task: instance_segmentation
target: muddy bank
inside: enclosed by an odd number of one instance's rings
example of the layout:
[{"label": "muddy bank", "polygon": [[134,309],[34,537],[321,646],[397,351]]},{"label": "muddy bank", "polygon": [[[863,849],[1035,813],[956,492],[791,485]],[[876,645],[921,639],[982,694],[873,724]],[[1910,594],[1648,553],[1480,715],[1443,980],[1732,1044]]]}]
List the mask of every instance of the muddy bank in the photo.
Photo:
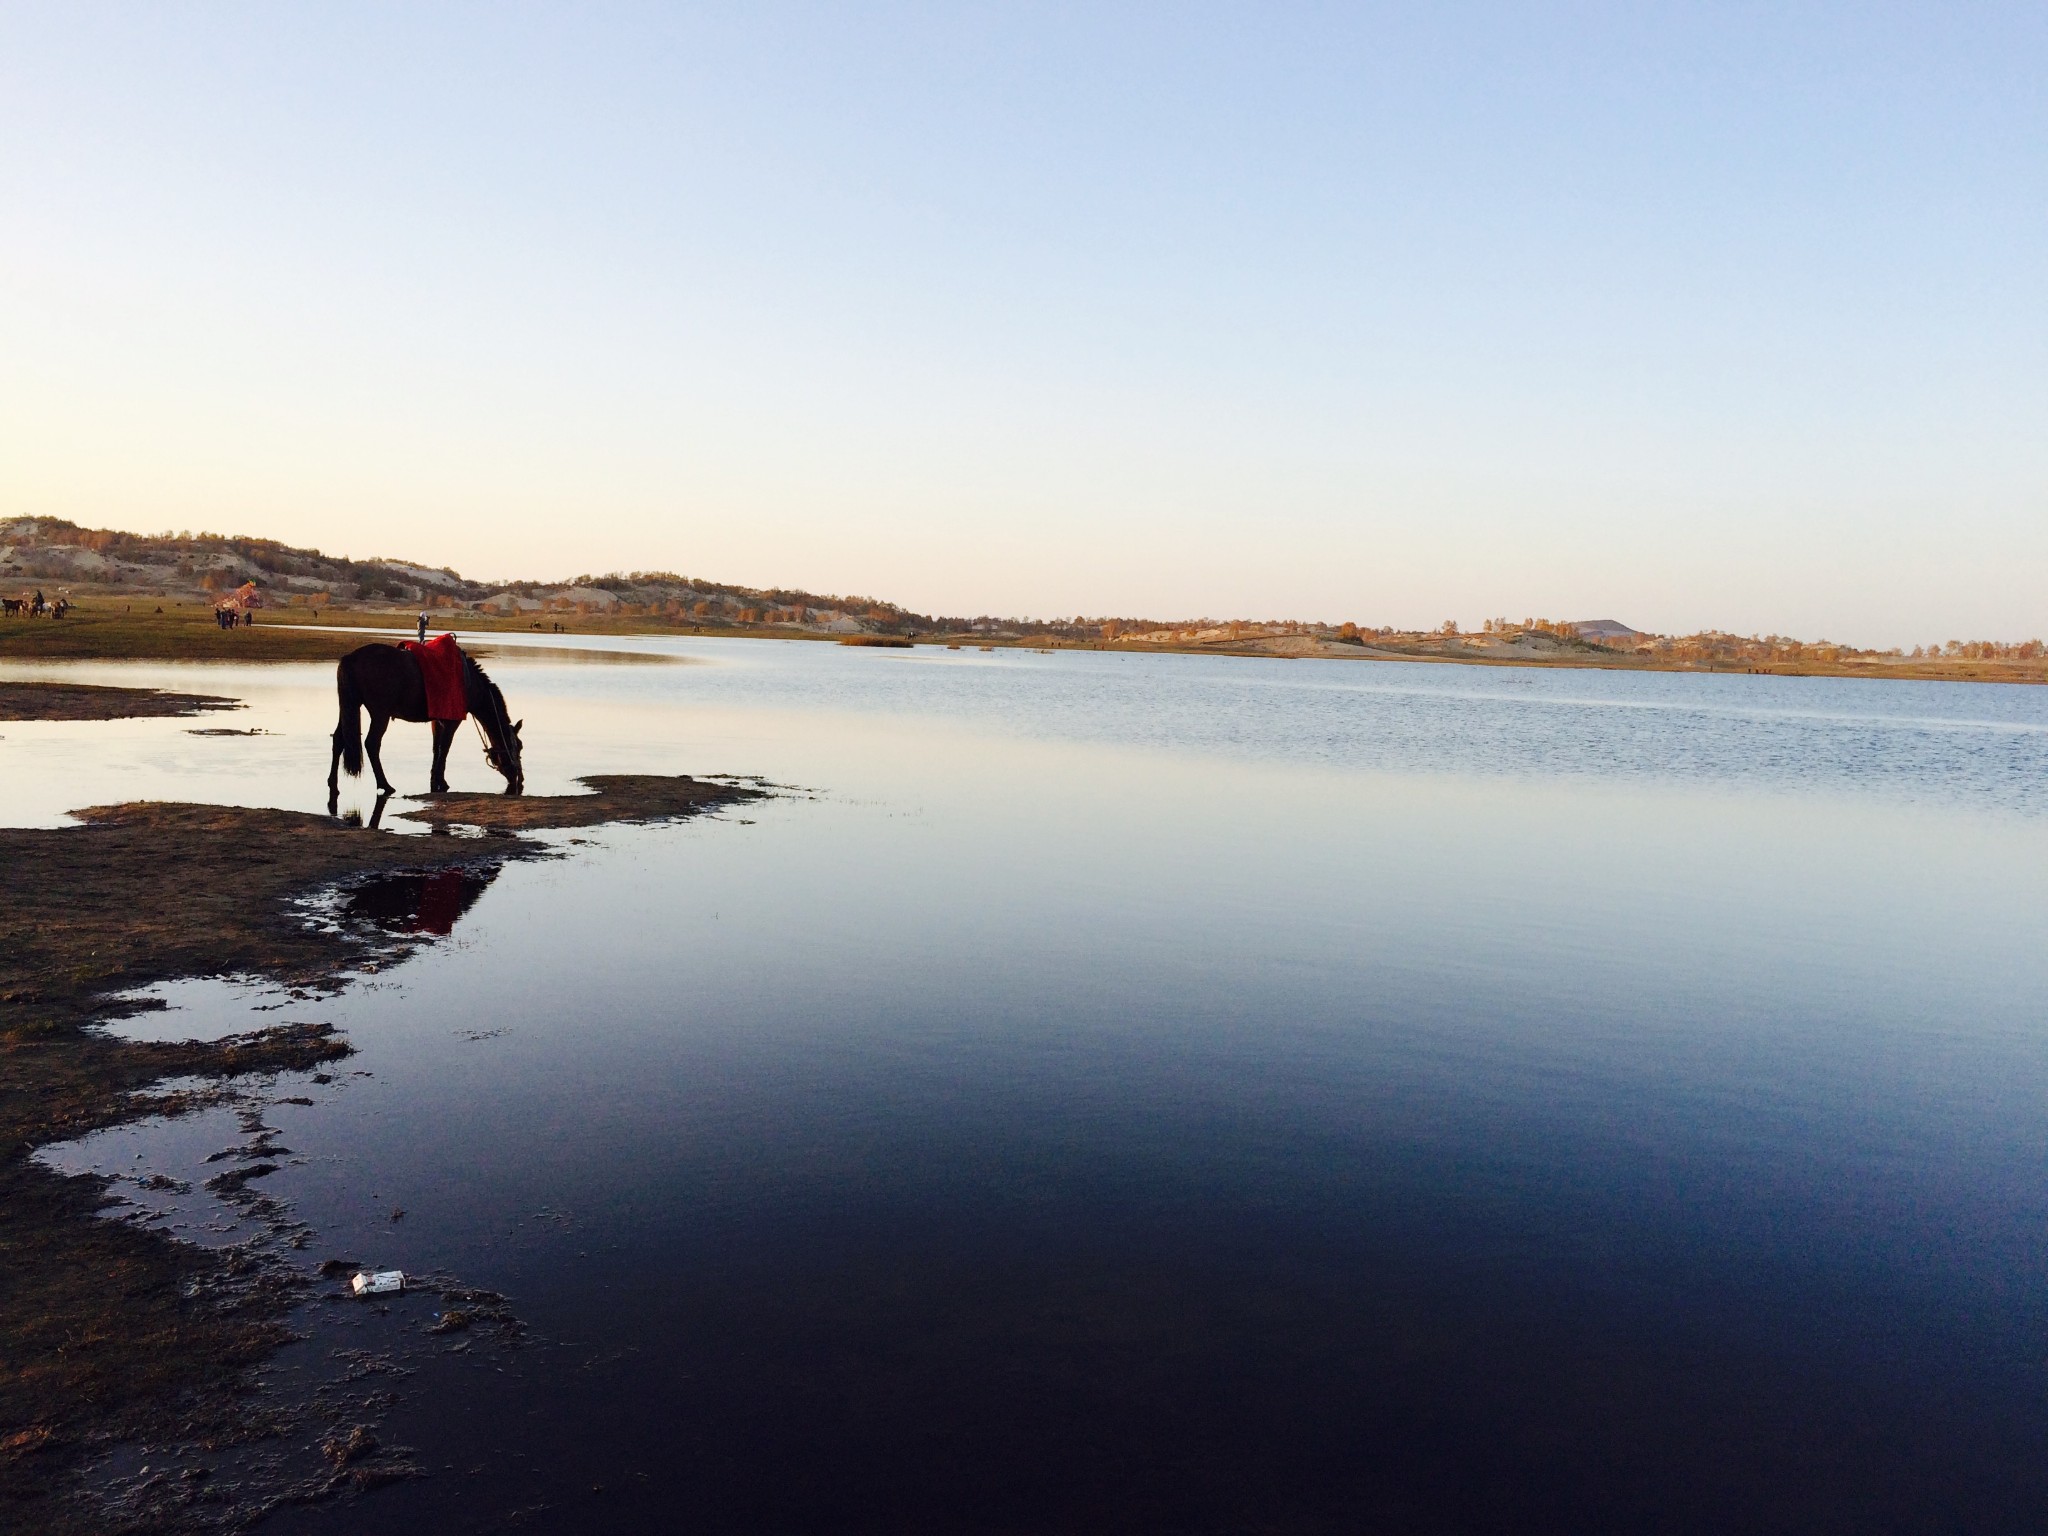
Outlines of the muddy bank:
[{"label": "muddy bank", "polygon": [[286,898],[351,875],[404,868],[433,868],[538,851],[530,843],[399,837],[342,825],[329,817],[279,810],[166,803],[138,803],[80,811],[81,825],[49,829],[0,829],[0,865],[9,872],[9,897],[0,907],[0,1001],[6,1038],[24,1039],[64,1030],[110,1012],[107,994],[174,977],[245,974],[286,982],[318,980],[360,954],[369,941],[363,935],[313,931],[291,911]]},{"label": "muddy bank", "polygon": [[218,696],[180,693],[150,688],[134,688],[37,681],[0,681],[0,721],[77,721],[153,717],[182,717],[245,707],[239,700]]},{"label": "muddy bank", "polygon": [[[105,1445],[171,1436],[219,1449],[261,1436],[246,1390],[246,1375],[290,1337],[283,1320],[303,1287],[289,1268],[242,1249],[207,1250],[122,1221],[98,1219],[114,1199],[104,1179],[63,1176],[26,1159],[25,1143],[132,1118],[219,1103],[231,1077],[314,1068],[346,1054],[347,1047],[324,1030],[283,1031],[200,1047],[134,1047],[103,1041],[4,1047],[8,1088],[5,1133],[16,1151],[0,1162],[0,1528],[54,1532],[90,1531],[102,1525],[69,1496],[79,1464]],[[179,1091],[151,1094],[146,1089],[174,1075],[186,1081]],[[35,1087],[49,1088],[52,1112],[44,1115],[33,1102]]]},{"label": "muddy bank", "polygon": [[404,818],[442,826],[466,826],[506,832],[593,826],[612,823],[645,823],[686,817],[716,807],[759,798],[764,790],[748,785],[655,775],[596,775],[577,779],[592,792],[568,797],[452,792],[422,796],[420,808],[402,813]]},{"label": "muddy bank", "polygon": [[[236,975],[303,989],[307,999],[342,985],[352,969],[403,954],[446,933],[492,871],[545,850],[518,836],[403,836],[291,811],[146,802],[81,811],[79,826],[0,830],[0,863],[9,884],[0,908],[0,1528],[45,1531],[200,1528],[233,1523],[278,1497],[306,1497],[305,1489],[221,1488],[201,1477],[161,1489],[119,1521],[79,1499],[79,1469],[117,1442],[174,1442],[209,1455],[293,1428],[250,1393],[249,1373],[288,1337],[284,1319],[313,1283],[309,1272],[256,1245],[209,1251],[127,1222],[96,1219],[114,1199],[109,1180],[62,1176],[30,1159],[34,1148],[128,1121],[224,1104],[257,1105],[285,1073],[317,1072],[350,1050],[327,1024],[294,1024],[212,1042],[144,1043],[121,1040],[90,1026],[144,1007],[120,994],[182,976]],[[595,795],[534,799],[532,811],[492,817],[490,825],[571,826],[692,814],[759,794],[693,780],[593,781]],[[372,1486],[374,1465],[348,1458],[315,1492]],[[451,805],[445,821],[482,820]]]}]

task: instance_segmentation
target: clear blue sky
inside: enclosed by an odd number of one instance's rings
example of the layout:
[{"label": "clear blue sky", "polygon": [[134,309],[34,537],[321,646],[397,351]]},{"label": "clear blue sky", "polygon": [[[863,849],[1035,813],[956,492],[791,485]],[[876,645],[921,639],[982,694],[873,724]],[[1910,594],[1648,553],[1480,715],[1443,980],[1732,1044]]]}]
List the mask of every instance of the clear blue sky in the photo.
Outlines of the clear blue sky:
[{"label": "clear blue sky", "polygon": [[939,611],[1310,617],[1410,624],[1540,614],[1893,643],[2048,632],[2048,6],[2029,4],[781,5],[12,4],[0,9],[0,509],[145,530],[197,526],[450,564],[481,576],[667,567],[721,579],[872,593]]}]

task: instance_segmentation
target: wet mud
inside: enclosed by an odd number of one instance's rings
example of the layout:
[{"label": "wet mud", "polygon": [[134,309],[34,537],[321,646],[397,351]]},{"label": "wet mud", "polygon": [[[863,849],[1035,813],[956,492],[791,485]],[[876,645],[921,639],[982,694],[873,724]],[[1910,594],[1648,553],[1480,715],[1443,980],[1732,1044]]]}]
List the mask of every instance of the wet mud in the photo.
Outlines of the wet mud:
[{"label": "wet mud", "polygon": [[420,808],[402,813],[405,818],[441,826],[466,826],[505,832],[586,827],[617,823],[644,823],[676,819],[761,797],[765,790],[748,784],[656,775],[596,775],[578,779],[591,793],[565,796],[506,795],[485,793],[442,793],[422,797]]},{"label": "wet mud", "polygon": [[244,708],[240,700],[218,696],[181,693],[149,688],[136,688],[37,681],[0,681],[0,721],[79,721],[153,717],[180,717]]},{"label": "wet mud", "polygon": [[[126,1041],[95,1026],[162,1005],[134,994],[154,982],[222,975],[279,985],[308,1001],[447,933],[506,862],[551,852],[508,829],[674,818],[756,797],[761,791],[684,779],[592,780],[592,796],[534,797],[531,810],[484,817],[453,801],[523,805],[505,797],[441,796],[430,819],[495,829],[492,836],[401,836],[302,812],[148,802],[80,811],[78,826],[0,830],[7,896],[0,904],[0,1529],[46,1532],[236,1530],[281,1503],[351,1496],[416,1474],[407,1450],[377,1443],[379,1406],[403,1367],[374,1354],[348,1362],[307,1401],[288,1405],[256,1389],[265,1363],[292,1338],[291,1311],[312,1301],[352,1306],[345,1284],[308,1267],[314,1235],[261,1185],[291,1154],[261,1118],[265,1103],[306,1102],[293,1080],[322,1081],[351,1048],[327,1023],[293,1023],[205,1042]],[[123,1123],[233,1106],[244,1130],[204,1193],[238,1211],[252,1235],[227,1247],[203,1248],[129,1217],[116,1179],[62,1174],[33,1160],[35,1149]],[[445,1302],[431,1332],[513,1343],[521,1332],[506,1300],[446,1276],[425,1276],[408,1288]],[[159,1175],[140,1187],[191,1193]],[[135,1446],[147,1460],[119,1465]]]}]

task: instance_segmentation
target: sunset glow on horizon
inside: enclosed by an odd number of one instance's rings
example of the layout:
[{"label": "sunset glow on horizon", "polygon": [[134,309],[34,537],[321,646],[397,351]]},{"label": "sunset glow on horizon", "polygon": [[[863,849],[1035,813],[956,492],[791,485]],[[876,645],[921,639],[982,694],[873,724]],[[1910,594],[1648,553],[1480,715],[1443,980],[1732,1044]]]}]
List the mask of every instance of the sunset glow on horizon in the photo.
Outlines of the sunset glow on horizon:
[{"label": "sunset glow on horizon", "polygon": [[0,512],[136,530],[202,528],[447,565],[485,579],[641,569],[888,598],[924,612],[1312,618],[1406,625],[1539,613],[1677,632],[1717,627],[1884,645],[2048,631],[2048,13],[2036,6],[1553,7],[327,6],[17,5],[0,18]]}]

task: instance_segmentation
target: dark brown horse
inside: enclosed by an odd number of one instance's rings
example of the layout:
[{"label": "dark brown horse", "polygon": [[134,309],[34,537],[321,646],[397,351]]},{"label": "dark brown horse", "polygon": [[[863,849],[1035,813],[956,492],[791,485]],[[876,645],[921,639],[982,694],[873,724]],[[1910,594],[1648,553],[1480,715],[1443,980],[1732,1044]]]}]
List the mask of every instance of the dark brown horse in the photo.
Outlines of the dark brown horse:
[{"label": "dark brown horse", "polygon": [[[425,681],[417,659],[400,646],[372,642],[345,655],[336,667],[340,717],[334,733],[329,785],[331,795],[339,791],[338,775],[343,769],[352,777],[361,773],[366,750],[381,794],[393,792],[380,762],[379,747],[391,718],[423,723],[429,720]],[[506,779],[506,794],[519,794],[523,788],[521,722],[511,721],[501,692],[471,657],[462,657],[465,704],[487,737],[486,761]],[[433,753],[430,788],[434,792],[447,791],[446,760],[460,721],[432,721]],[[360,710],[368,708],[372,721],[366,738],[361,731]]]}]

